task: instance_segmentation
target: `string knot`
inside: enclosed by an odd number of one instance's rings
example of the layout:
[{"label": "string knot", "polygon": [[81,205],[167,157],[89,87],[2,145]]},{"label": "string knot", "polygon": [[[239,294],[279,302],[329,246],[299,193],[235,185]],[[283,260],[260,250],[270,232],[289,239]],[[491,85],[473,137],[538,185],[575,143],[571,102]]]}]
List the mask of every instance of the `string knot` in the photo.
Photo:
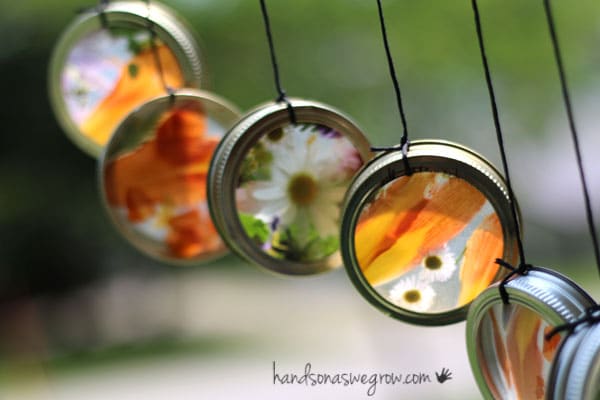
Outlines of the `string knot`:
[{"label": "string knot", "polygon": [[297,125],[297,121],[295,111],[284,90],[282,89],[283,90],[279,90],[279,94],[275,101],[278,103],[282,103],[282,102],[286,103],[289,115],[290,120],[293,125]]},{"label": "string knot", "polygon": [[510,270],[511,272],[501,281],[499,285],[499,289],[502,300],[505,305],[509,304],[509,296],[507,291],[505,287],[512,277],[516,275],[527,275],[528,271],[534,266],[525,263],[521,263],[516,267],[507,262],[503,260],[498,258],[495,263],[501,266]]},{"label": "string knot", "polygon": [[577,326],[587,323],[591,325],[600,322],[600,305],[596,304],[586,310],[583,316],[576,320],[572,322],[567,323],[558,326],[552,329],[549,333],[545,335],[545,340],[550,340],[554,336],[559,333],[563,331],[568,331],[570,335]]},{"label": "string knot", "polygon": [[410,142],[406,136],[403,136],[399,144],[393,146],[381,147],[372,146],[370,151],[379,151],[387,153],[392,152],[400,151],[402,154],[402,159],[404,164],[405,170],[405,175],[409,176],[412,175],[413,171],[408,160],[408,153],[410,145]]}]

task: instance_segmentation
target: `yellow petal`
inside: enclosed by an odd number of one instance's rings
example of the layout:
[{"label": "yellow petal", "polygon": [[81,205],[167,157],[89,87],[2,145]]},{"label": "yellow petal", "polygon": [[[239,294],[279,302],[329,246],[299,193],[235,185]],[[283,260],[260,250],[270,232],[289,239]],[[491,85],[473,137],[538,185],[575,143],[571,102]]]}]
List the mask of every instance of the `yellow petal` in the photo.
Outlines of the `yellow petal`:
[{"label": "yellow petal", "polygon": [[389,249],[382,253],[371,263],[367,267],[363,268],[363,272],[368,282],[373,286],[386,283],[396,278],[415,266],[411,262],[417,255],[420,243],[422,243],[427,230],[423,228],[418,230],[413,230],[404,235],[398,240]]}]

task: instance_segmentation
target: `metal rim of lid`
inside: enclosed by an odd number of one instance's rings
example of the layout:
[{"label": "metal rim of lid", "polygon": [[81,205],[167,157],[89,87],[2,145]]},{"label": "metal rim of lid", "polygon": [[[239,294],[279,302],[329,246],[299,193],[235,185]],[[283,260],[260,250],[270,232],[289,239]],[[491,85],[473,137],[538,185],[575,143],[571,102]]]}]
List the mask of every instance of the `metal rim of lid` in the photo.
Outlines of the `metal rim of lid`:
[{"label": "metal rim of lid", "polygon": [[[146,3],[142,1],[125,1],[108,2],[102,13],[105,17],[109,26],[148,29],[148,19],[152,22],[158,38],[170,48],[178,62],[184,79],[184,86],[192,88],[200,88],[200,83],[202,79],[202,65],[199,46],[189,25],[167,6],[154,2]],[[54,48],[50,60],[48,74],[48,89],[51,106],[60,125],[70,139],[82,150],[91,156],[97,158],[102,151],[102,147],[81,133],[80,129],[72,119],[66,107],[60,82],[66,60],[72,48],[86,35],[96,30],[102,29],[102,21],[99,13],[92,9],[81,14],[65,29]]]},{"label": "metal rim of lid", "polygon": [[[553,361],[548,381],[546,387],[547,398],[561,400],[565,399],[566,387],[567,380],[570,375],[570,371],[572,363],[579,349],[581,342],[584,337],[586,327],[580,325],[561,342],[557,350],[555,358]],[[578,400],[583,399],[580,396]]]},{"label": "metal rim of lid", "polygon": [[154,259],[168,264],[185,266],[196,265],[220,258],[229,252],[225,245],[221,251],[188,259],[181,259],[145,250],[147,246],[153,245],[150,240],[146,240],[140,237],[131,230],[128,225],[122,224],[115,216],[108,203],[104,177],[104,171],[107,161],[107,154],[124,139],[124,135],[127,130],[123,128],[141,112],[158,115],[179,104],[198,103],[203,107],[209,106],[215,115],[219,115],[218,119],[225,123],[225,128],[233,126],[241,114],[237,107],[226,100],[212,93],[194,89],[182,89],[177,91],[172,95],[163,95],[149,101],[131,112],[120,124],[102,152],[98,164],[98,178],[99,188],[103,205],[112,222],[120,233],[138,250]]},{"label": "metal rim of lid", "polygon": [[[235,193],[242,161],[253,145],[267,133],[290,122],[290,114],[286,102],[267,102],[248,112],[228,133],[218,146],[210,166],[208,182],[208,194],[209,208],[216,226],[225,241],[233,251],[252,264],[279,275],[310,275],[324,272],[340,267],[338,251],[322,260],[313,262],[300,262],[272,257],[256,246],[245,233],[238,216]],[[342,133],[354,146],[365,164],[372,156],[369,142],[359,127],[348,117],[336,109],[322,103],[294,98],[288,99],[293,109],[298,124],[321,124]]]},{"label": "metal rim of lid", "polygon": [[[345,267],[351,281],[364,298],[378,309],[394,318],[415,324],[437,326],[455,323],[465,319],[469,304],[442,313],[422,313],[410,311],[395,305],[383,298],[368,282],[362,272],[355,253],[354,234],[357,222],[363,208],[380,188],[391,181],[407,174],[402,153],[398,151],[381,154],[364,167],[356,177],[346,194],[342,227],[341,246]],[[504,251],[503,258],[511,262],[516,260],[516,227],[513,221],[507,189],[503,178],[493,165],[482,156],[467,147],[447,141],[427,139],[411,141],[407,155],[409,164],[413,172],[444,172],[465,180],[481,192],[491,204],[499,218],[503,229]],[[506,274],[500,268],[495,281]]]},{"label": "metal rim of lid", "polygon": [[[538,267],[532,267],[526,275],[520,275],[509,280],[505,287],[509,297],[509,302],[528,308],[540,315],[547,323],[557,326],[574,320],[589,307],[596,302],[577,284],[558,272],[549,269]],[[479,330],[483,319],[492,306],[503,303],[499,290],[499,282],[485,289],[473,302],[469,310],[466,327],[466,340],[468,356],[472,371],[481,393],[487,399],[493,399],[482,371],[482,360],[479,353],[484,350],[485,344],[481,344],[479,340]]]},{"label": "metal rim of lid", "polygon": [[593,400],[597,399],[600,392],[600,324],[590,325],[585,324],[581,326],[564,340],[564,345],[560,352],[559,356],[568,360],[553,368],[553,373],[556,368],[556,374],[557,388],[563,389],[552,394],[552,399],[579,400]]}]

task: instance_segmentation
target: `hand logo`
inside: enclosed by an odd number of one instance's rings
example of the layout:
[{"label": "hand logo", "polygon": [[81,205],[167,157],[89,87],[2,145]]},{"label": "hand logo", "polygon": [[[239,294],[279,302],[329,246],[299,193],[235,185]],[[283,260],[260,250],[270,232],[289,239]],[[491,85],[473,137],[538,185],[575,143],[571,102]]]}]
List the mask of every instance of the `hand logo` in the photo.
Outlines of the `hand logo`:
[{"label": "hand logo", "polygon": [[445,368],[442,368],[442,370],[438,375],[437,371],[435,374],[438,381],[441,384],[448,380],[452,379],[452,374],[449,369]]}]

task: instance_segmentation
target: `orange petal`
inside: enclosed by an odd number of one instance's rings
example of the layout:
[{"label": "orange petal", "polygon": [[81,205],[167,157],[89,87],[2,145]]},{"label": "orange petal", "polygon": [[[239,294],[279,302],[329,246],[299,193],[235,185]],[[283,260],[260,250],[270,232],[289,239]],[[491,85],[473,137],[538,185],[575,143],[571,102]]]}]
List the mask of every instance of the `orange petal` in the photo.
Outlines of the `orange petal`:
[{"label": "orange petal", "polygon": [[[161,122],[157,129],[157,138],[145,142],[135,150],[120,156],[108,164],[105,173],[105,187],[109,204],[116,206],[127,206],[130,210],[143,199],[145,204],[192,205],[206,199],[206,180],[211,156],[220,139],[205,134],[206,125],[201,114],[187,110],[176,110]],[[133,211],[133,221],[138,221],[141,216]],[[134,195],[130,194],[134,189]]]},{"label": "orange petal", "polygon": [[181,110],[170,114],[160,125],[157,131],[156,137],[158,154],[169,162],[175,165],[182,165],[198,162],[208,162],[218,142],[217,140],[207,140],[204,136],[206,129],[206,118],[204,114],[190,110]]},{"label": "orange petal", "polygon": [[[560,333],[554,335],[548,340],[544,339],[543,346],[543,354],[545,359],[549,362],[553,362],[558,347],[561,341],[562,337]],[[553,329],[551,326],[547,326],[544,330],[544,338]]]},{"label": "orange petal", "polygon": [[507,327],[506,345],[510,362],[512,374],[514,379],[516,394],[519,399],[539,399],[539,387],[536,383],[542,378],[543,366],[542,352],[538,347],[538,336],[542,321],[534,312],[518,305],[514,310]]},{"label": "orange petal", "polygon": [[196,209],[169,219],[169,231],[166,242],[172,255],[181,258],[191,258],[196,256],[204,251],[213,251],[219,248],[221,244],[220,240],[216,231],[210,220],[204,218]]},{"label": "orange petal", "polygon": [[427,227],[427,232],[419,249],[419,256],[412,263],[418,263],[429,253],[443,246],[466,227],[481,208],[486,200],[482,193],[463,179],[449,176],[447,183],[439,186],[424,208],[410,226],[409,230]]},{"label": "orange petal", "polygon": [[434,179],[434,175],[429,173],[420,173],[407,177],[403,177],[394,181],[388,185],[361,215],[355,231],[355,250],[358,263],[362,268],[366,268],[375,258],[394,244],[400,234],[407,229],[411,222],[416,216],[416,211],[421,210],[426,201],[423,196],[425,189]]},{"label": "orange petal", "polygon": [[[373,285],[382,284],[398,277],[402,274],[418,265],[428,253],[443,246],[464,229],[485,203],[485,198],[478,190],[464,180],[437,173],[419,173],[412,176],[391,199],[387,199],[390,193],[386,193],[387,209],[379,207],[373,215],[363,221],[356,231],[355,242],[357,258],[361,267],[370,278],[369,282]],[[376,268],[370,266],[377,261]]]},{"label": "orange petal", "polygon": [[[130,62],[122,68],[120,78],[110,95],[103,100],[80,128],[85,135],[100,145],[104,145],[107,141],[119,122],[132,110],[146,101],[165,93],[163,83],[157,69],[157,65],[153,51],[149,49],[141,52],[132,58]],[[178,63],[170,49],[164,45],[158,45],[157,49],[166,85],[175,88],[183,87],[183,77]],[[136,74],[130,74],[130,65],[136,65]]]},{"label": "orange petal", "polygon": [[485,217],[481,223],[476,229],[467,242],[465,251],[460,271],[461,288],[457,305],[461,306],[470,302],[487,287],[491,284],[498,271],[499,266],[495,262],[496,259],[502,257],[504,245],[502,227],[496,213],[492,213]]}]

